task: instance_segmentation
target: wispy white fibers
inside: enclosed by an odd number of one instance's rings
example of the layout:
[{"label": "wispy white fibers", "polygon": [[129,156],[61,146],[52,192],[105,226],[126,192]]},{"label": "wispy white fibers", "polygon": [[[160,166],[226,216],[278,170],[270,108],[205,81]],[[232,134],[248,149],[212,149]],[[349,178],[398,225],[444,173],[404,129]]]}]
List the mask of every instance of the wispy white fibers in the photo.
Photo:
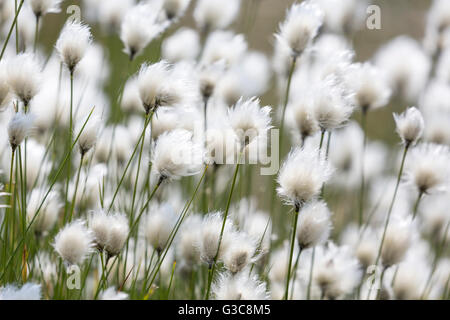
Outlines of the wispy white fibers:
[{"label": "wispy white fibers", "polygon": [[92,212],[89,218],[89,227],[92,231],[94,235],[97,248],[102,251],[105,250],[110,258],[120,253],[124,245],[129,233],[128,219],[124,214],[116,213],[107,213],[103,211],[96,212]]},{"label": "wispy white fibers", "polygon": [[87,49],[91,42],[91,33],[89,27],[79,22],[73,21],[68,21],[64,27],[56,43],[56,50],[57,50],[61,60],[67,67],[72,74],[76,67],[81,60],[84,56]]},{"label": "wispy white fibers", "polygon": [[396,129],[403,143],[408,145],[415,144],[421,137],[423,133],[424,127],[424,121],[422,115],[418,109],[413,107],[407,109],[404,113],[400,114],[401,115],[394,114],[394,118],[396,125]]},{"label": "wispy white fibers", "polygon": [[30,0],[29,2],[32,10],[36,17],[40,17],[45,15],[48,13],[56,13],[60,12],[60,4],[61,0]]},{"label": "wispy white fibers", "polygon": [[65,226],[57,234],[53,245],[56,251],[64,261],[70,264],[77,264],[82,263],[93,250],[94,246],[94,236],[92,232],[86,228],[84,220],[76,220]]},{"label": "wispy white fibers", "polygon": [[184,176],[189,176],[199,173],[202,167],[204,158],[204,151],[200,143],[192,141],[192,132],[182,129],[177,129],[172,131],[164,133],[158,138],[152,153],[152,169],[157,175],[159,180],[172,179],[178,179]]},{"label": "wispy white fibers", "polygon": [[331,166],[322,154],[318,150],[308,146],[301,148],[296,148],[291,151],[281,167],[278,177],[279,186],[277,189],[278,194],[286,203],[297,206],[300,206],[318,196],[323,185],[330,177],[332,172]]},{"label": "wispy white fibers", "polygon": [[41,300],[41,285],[32,283],[26,283],[21,287],[19,288],[15,286],[11,285],[4,287],[0,288],[0,300]]},{"label": "wispy white fibers", "polygon": [[12,91],[19,100],[27,107],[31,100],[35,97],[39,90],[42,78],[41,72],[41,68],[34,55],[27,53],[22,53],[8,60],[8,83]]},{"label": "wispy white fibers", "polygon": [[307,0],[299,4],[297,3],[293,4],[287,12],[285,21],[279,25],[280,30],[277,36],[278,40],[284,43],[288,47],[290,48],[292,57],[301,55],[308,45],[316,36],[323,21],[323,12],[317,4],[313,1]]},{"label": "wispy white fibers", "polygon": [[330,217],[331,219],[331,213],[325,202],[321,201],[312,202],[304,206],[299,217],[296,236],[300,248],[305,249],[325,243],[328,239],[332,227]]},{"label": "wispy white fibers", "polygon": [[265,282],[258,281],[257,277],[251,276],[246,272],[235,275],[225,273],[221,274],[218,279],[214,284],[212,290],[213,295],[216,300],[265,300],[269,297]]},{"label": "wispy white fibers", "polygon": [[229,0],[225,1],[219,0],[199,0],[196,4],[194,11],[194,18],[196,22],[198,27],[206,31],[218,29],[222,29],[226,28],[234,21],[238,14],[241,2],[241,0]]},{"label": "wispy white fibers", "polygon": [[7,131],[8,129],[9,142],[12,148],[14,149],[21,144],[24,139],[28,136],[32,127],[33,121],[33,115],[29,113],[25,114],[21,112],[16,112],[13,116],[8,125]]}]

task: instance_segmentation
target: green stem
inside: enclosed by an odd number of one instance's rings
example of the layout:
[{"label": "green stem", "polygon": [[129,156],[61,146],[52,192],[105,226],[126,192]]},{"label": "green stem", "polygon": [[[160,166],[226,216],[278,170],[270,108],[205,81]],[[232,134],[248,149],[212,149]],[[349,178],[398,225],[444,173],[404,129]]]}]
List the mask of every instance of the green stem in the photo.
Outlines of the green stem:
[{"label": "green stem", "polygon": [[288,266],[287,271],[286,283],[286,287],[284,296],[284,300],[287,300],[289,296],[289,287],[291,271],[293,255],[295,245],[296,235],[297,225],[300,207],[297,204],[294,212],[293,227],[293,231],[291,236],[290,251]]},{"label": "green stem", "polygon": [[291,67],[290,67],[285,94],[281,120],[280,127],[280,136],[279,140],[280,140],[279,146],[280,154],[282,150],[284,131],[285,115],[289,99],[289,96],[292,78],[293,74],[295,70],[297,58],[295,55],[292,59]]},{"label": "green stem", "polygon": [[423,191],[420,191],[416,200],[415,205],[414,203],[413,216],[413,221],[416,217],[418,212],[418,208],[420,203],[420,199],[421,200],[424,193]]},{"label": "green stem", "polygon": [[224,214],[223,221],[220,234],[219,236],[219,240],[216,253],[213,262],[211,271],[208,276],[208,284],[205,296],[205,299],[208,300],[209,298],[211,285],[215,270],[218,257],[219,256],[220,248],[222,241],[223,235],[230,206],[233,193],[235,186],[240,165],[241,153],[238,158],[238,161],[235,168],[234,174],[230,191],[227,202],[226,209]]},{"label": "green stem", "polygon": [[75,184],[75,188],[74,193],[72,197],[71,207],[69,217],[69,222],[72,221],[73,214],[75,206],[76,197],[79,183],[81,170],[83,162],[84,157],[84,153],[82,153],[80,159],[79,166],[77,172],[76,180]]},{"label": "green stem", "polygon": [[33,51],[35,54],[37,45],[38,40],[39,26],[40,16],[38,15],[36,15],[35,33],[34,38]]},{"label": "green stem", "polygon": [[363,141],[361,162],[361,175],[360,192],[359,207],[358,222],[361,227],[363,220],[364,209],[365,195],[365,159],[365,152],[367,141],[367,130],[366,126],[367,118],[367,108],[363,107],[361,113],[361,124],[363,131]]},{"label": "green stem", "polygon": [[0,60],[2,59],[6,48],[11,36],[11,35],[18,20],[18,16],[23,5],[24,1],[25,0],[22,0],[19,5],[15,13],[15,16],[13,21],[11,25],[7,36],[4,44],[2,48],[2,50],[0,54]]},{"label": "green stem", "polygon": [[310,300],[311,294],[311,290],[313,274],[313,269],[315,257],[315,248],[314,246],[312,250],[311,261],[310,268],[309,279],[307,289],[307,295],[306,299],[309,300]]}]

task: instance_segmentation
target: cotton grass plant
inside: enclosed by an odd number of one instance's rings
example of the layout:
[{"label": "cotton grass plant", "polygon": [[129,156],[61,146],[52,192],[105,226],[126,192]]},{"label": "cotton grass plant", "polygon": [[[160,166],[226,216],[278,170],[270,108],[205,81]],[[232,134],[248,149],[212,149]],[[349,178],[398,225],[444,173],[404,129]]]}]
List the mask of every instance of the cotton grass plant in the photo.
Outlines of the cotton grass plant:
[{"label": "cotton grass plant", "polygon": [[[358,61],[358,47],[352,44],[354,33],[363,26],[364,14],[359,11],[362,1],[308,0],[291,4],[270,35],[273,52],[255,51],[249,34],[260,18],[255,9],[264,6],[262,1],[174,0],[146,1],[81,1],[82,20],[64,20],[54,39],[39,30],[47,27],[47,14],[64,12],[64,1],[20,0],[12,6],[0,6],[2,50],[0,56],[0,128],[4,129],[0,167],[0,299],[102,299],[106,300],[205,299],[315,299],[450,299],[449,214],[450,107],[448,25],[445,14],[450,8],[446,1],[434,1],[427,17],[424,43],[402,35],[381,46],[365,61]],[[375,121],[387,114],[390,122],[383,127],[385,140],[374,139]]]}]

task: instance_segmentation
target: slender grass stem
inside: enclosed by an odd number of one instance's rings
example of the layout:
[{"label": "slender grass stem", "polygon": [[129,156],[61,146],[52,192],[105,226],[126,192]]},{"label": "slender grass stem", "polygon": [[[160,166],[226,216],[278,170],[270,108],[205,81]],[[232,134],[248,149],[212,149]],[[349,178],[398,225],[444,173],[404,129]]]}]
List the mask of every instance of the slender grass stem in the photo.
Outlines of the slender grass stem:
[{"label": "slender grass stem", "polygon": [[286,285],[284,297],[284,300],[287,300],[289,296],[289,288],[291,272],[292,262],[295,244],[298,219],[300,207],[299,205],[296,205],[294,212],[292,231],[290,247],[290,251],[288,263],[286,281]]},{"label": "slender grass stem", "polygon": [[361,113],[361,124],[363,131],[363,144],[362,148],[361,167],[361,173],[360,192],[359,205],[358,218],[358,222],[359,226],[361,226],[363,222],[364,211],[365,195],[365,152],[367,141],[367,108],[363,106]]},{"label": "slender grass stem", "polygon": [[419,193],[414,205],[413,210],[413,221],[416,217],[418,212],[419,205],[424,193],[423,191],[419,191]]},{"label": "slender grass stem", "polygon": [[211,285],[219,254],[223,236],[224,231],[228,215],[232,197],[235,186],[240,165],[240,161],[242,154],[242,153],[238,156],[238,161],[236,165],[231,186],[230,192],[228,198],[225,213],[224,211],[223,221],[220,234],[219,236],[219,240],[217,248],[217,251],[215,255],[211,269],[211,272],[208,273],[208,284],[205,296],[205,299],[208,300],[209,298]]},{"label": "slender grass stem", "polygon": [[[2,50],[0,54],[0,60],[2,59],[8,43],[15,26],[17,25],[18,17],[24,2],[24,0],[21,0],[21,1],[15,13],[15,16],[13,21],[8,32],[5,42],[3,45]],[[17,46],[16,50],[18,50],[18,44],[16,44]],[[16,35],[16,37],[18,41],[18,37]],[[17,27],[16,30],[17,32]]]},{"label": "slender grass stem", "polygon": [[292,59],[292,60],[287,80],[287,83],[285,92],[284,101],[280,126],[280,140],[279,147],[280,153],[281,153],[283,145],[284,127],[285,121],[285,115],[289,99],[289,96],[292,78],[293,74],[295,70],[297,59],[295,55]]},{"label": "slender grass stem", "polygon": [[37,45],[38,40],[39,28],[40,15],[36,15],[35,32],[34,38],[33,51],[35,54]]},{"label": "slender grass stem", "polygon": [[316,248],[314,246],[312,250],[312,251],[310,267],[309,278],[308,282],[306,299],[309,300],[310,300],[311,296],[311,290],[313,275],[313,270],[315,258],[315,252]]},{"label": "slender grass stem", "polygon": [[74,194],[73,194],[71,203],[71,207],[69,215],[69,222],[72,221],[73,214],[75,206],[76,199],[78,188],[80,177],[81,170],[84,158],[85,153],[82,153],[80,157],[79,167],[78,168],[76,178]]}]

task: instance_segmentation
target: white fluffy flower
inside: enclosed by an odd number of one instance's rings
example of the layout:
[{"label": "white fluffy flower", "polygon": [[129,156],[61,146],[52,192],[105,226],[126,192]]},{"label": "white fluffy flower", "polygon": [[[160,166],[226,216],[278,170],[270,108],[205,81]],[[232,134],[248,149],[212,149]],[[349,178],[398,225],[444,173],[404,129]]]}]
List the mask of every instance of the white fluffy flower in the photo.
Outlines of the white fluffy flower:
[{"label": "white fluffy flower", "polygon": [[8,83],[11,89],[18,98],[22,101],[24,105],[28,107],[29,103],[38,92],[39,90],[41,79],[41,70],[33,55],[29,53],[21,53],[10,60],[8,64]]},{"label": "white fluffy flower", "polygon": [[223,217],[221,212],[213,212],[205,216],[202,222],[202,228],[200,234],[200,244],[199,248],[200,254],[201,259],[206,263],[210,265],[213,263],[217,253],[218,253],[217,259],[222,259],[230,243],[230,238],[233,234],[234,230],[232,223],[227,219],[224,228],[222,240],[220,246],[219,252],[217,252],[219,243],[220,235],[223,223]]},{"label": "white fluffy flower", "polygon": [[121,26],[120,37],[124,45],[124,51],[129,57],[132,61],[136,56],[140,54],[145,47],[164,30],[165,25],[158,23],[157,20],[159,12],[147,4],[138,4],[130,9],[128,11],[123,19]]},{"label": "white fluffy flower", "polygon": [[412,235],[415,230],[412,223],[411,219],[407,218],[406,219],[393,216],[387,229],[385,236],[381,253],[381,260],[384,267],[389,267],[400,262],[401,262],[412,243]]},{"label": "white fluffy flower", "polygon": [[267,300],[269,297],[265,283],[260,281],[255,277],[250,277],[246,271],[237,275],[227,274],[229,273],[222,273],[217,281],[213,284],[212,291],[213,295],[216,300]]},{"label": "white fluffy flower", "polygon": [[391,91],[384,75],[380,70],[369,63],[365,63],[361,64],[353,64],[347,75],[350,86],[355,94],[355,101],[358,107],[365,111],[371,110],[385,106],[388,102],[391,94]]},{"label": "white fluffy flower", "polygon": [[156,205],[152,206],[149,213],[146,218],[143,222],[143,232],[149,244],[156,250],[160,252],[165,249],[166,245],[169,240],[171,233],[176,224],[177,218],[173,209],[169,204],[165,203],[166,204]]},{"label": "white fluffy flower", "polygon": [[189,215],[185,220],[179,232],[178,239],[177,249],[180,255],[183,260],[184,266],[190,269],[194,267],[195,264],[199,262],[200,258],[200,254],[198,249],[200,242],[200,237],[202,222],[202,218],[198,213],[193,215]]},{"label": "white fluffy flower", "polygon": [[254,141],[256,142],[261,141],[266,137],[267,132],[270,128],[270,124],[271,120],[270,115],[271,108],[268,106],[260,107],[260,101],[256,98],[252,98],[245,100],[241,98],[232,109],[229,110],[228,116],[230,124],[234,131],[241,150],[242,150]]},{"label": "white fluffy flower", "polygon": [[450,153],[448,147],[434,144],[421,144],[411,150],[406,166],[406,179],[408,183],[416,188],[418,192],[427,194],[437,191],[444,190],[448,187],[449,171],[449,165]]},{"label": "white fluffy flower", "polygon": [[169,179],[179,179],[180,177],[194,175],[200,172],[203,162],[204,152],[202,146],[192,140],[192,132],[182,129],[177,129],[172,131],[163,133],[158,139],[154,148],[152,155],[152,169],[158,176],[160,180]]},{"label": "white fluffy flower", "polygon": [[0,300],[41,300],[41,284],[27,283],[20,288],[18,288],[12,285],[9,285],[5,287],[0,288]]},{"label": "white fluffy flower", "polygon": [[165,40],[162,45],[162,57],[167,60],[171,62],[176,62],[184,60],[194,61],[197,57],[200,51],[200,38],[198,34],[195,30],[186,28],[181,28],[172,35]]},{"label": "white fluffy flower", "polygon": [[126,300],[129,298],[128,294],[124,292],[118,291],[113,287],[109,287],[109,288],[105,290],[101,293],[100,298],[102,300]]},{"label": "white fluffy flower", "polygon": [[54,191],[50,192],[38,213],[38,209],[41,204],[42,200],[42,196],[46,191],[41,188],[37,188],[32,190],[29,200],[27,202],[27,220],[30,224],[34,218],[33,227],[35,231],[42,234],[51,230],[55,224],[57,220],[59,213],[60,205],[58,199],[57,193]]},{"label": "white fluffy flower", "polygon": [[91,231],[88,230],[85,226],[85,221],[81,220],[75,220],[61,229],[55,238],[55,241],[53,245],[56,251],[64,261],[70,264],[77,264],[82,263],[85,258],[91,253],[94,246],[94,237]]},{"label": "white fluffy flower", "polygon": [[234,274],[239,272],[245,268],[254,258],[256,252],[257,246],[257,242],[244,233],[236,232],[230,237],[230,242],[225,252],[223,259],[225,267],[229,271]]},{"label": "white fluffy flower", "polygon": [[321,201],[311,202],[303,207],[299,216],[296,236],[300,248],[305,249],[322,244],[328,240],[331,228],[331,220],[330,222],[331,213],[325,202]]},{"label": "white fluffy flower", "polygon": [[72,21],[66,23],[56,43],[56,49],[61,59],[67,67],[72,74],[76,67],[81,60],[84,56],[87,49],[91,42],[91,33],[89,27],[81,23]]},{"label": "white fluffy flower", "polygon": [[422,115],[418,109],[413,107],[407,109],[404,113],[400,114],[401,115],[394,114],[394,118],[396,125],[396,129],[403,143],[407,145],[414,144],[420,139],[423,133],[424,127],[424,121]]},{"label": "white fluffy flower", "polygon": [[60,12],[60,4],[61,0],[30,0],[29,2],[34,14],[38,17],[44,16],[45,14],[50,13],[56,13]]},{"label": "white fluffy flower", "polygon": [[306,202],[316,198],[319,194],[323,184],[328,180],[331,175],[332,170],[329,164],[322,154],[316,149],[309,147],[292,149],[281,168],[278,177],[278,182],[280,186],[277,189],[278,195],[288,203],[300,208]]},{"label": "white fluffy flower", "polygon": [[127,239],[129,233],[128,218],[123,214],[116,213],[114,214],[109,214],[103,211],[94,212],[90,215],[89,226],[94,235],[97,246],[100,250],[105,250],[111,258],[112,257],[120,253]]},{"label": "white fluffy flower", "polygon": [[241,0],[229,0],[225,1],[221,0],[198,0],[193,14],[195,21],[200,28],[206,31],[210,30],[221,29],[227,28],[234,20],[238,14]]},{"label": "white fluffy flower", "polygon": [[191,0],[164,0],[162,6],[162,8],[164,12],[167,19],[172,20],[180,17],[183,16],[190,3]]},{"label": "white fluffy flower", "polygon": [[100,119],[89,119],[84,127],[83,131],[80,130],[85,123],[85,121],[81,122],[76,131],[77,133],[81,132],[77,141],[80,153],[83,157],[90,149],[94,147],[97,141],[100,124]]},{"label": "white fluffy flower", "polygon": [[8,129],[9,142],[12,148],[14,149],[21,144],[23,140],[27,137],[32,127],[33,121],[33,116],[29,113],[25,114],[21,112],[16,112],[8,124]]},{"label": "white fluffy flower", "polygon": [[277,37],[291,49],[291,55],[295,57],[301,55],[306,48],[315,37],[323,21],[323,13],[319,6],[312,1],[308,0],[298,4],[296,3],[291,6],[287,13],[285,21],[280,26],[280,31]]}]

